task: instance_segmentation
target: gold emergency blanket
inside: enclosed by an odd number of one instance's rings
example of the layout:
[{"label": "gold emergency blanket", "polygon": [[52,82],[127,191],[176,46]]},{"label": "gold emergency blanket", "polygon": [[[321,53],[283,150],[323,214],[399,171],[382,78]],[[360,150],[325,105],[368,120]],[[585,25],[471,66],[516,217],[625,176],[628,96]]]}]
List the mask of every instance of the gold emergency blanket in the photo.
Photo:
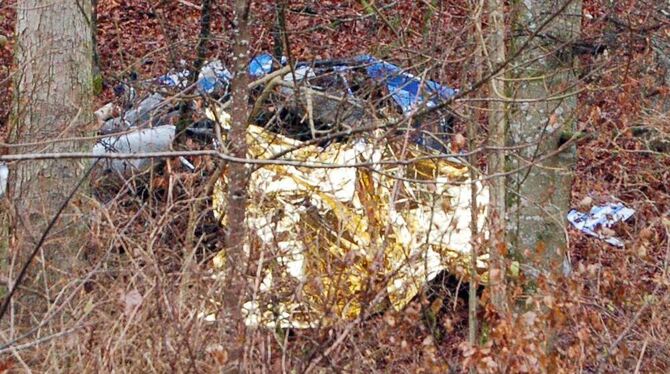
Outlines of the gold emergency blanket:
[{"label": "gold emergency blanket", "polygon": [[[246,222],[249,233],[247,248],[257,255],[262,266],[261,279],[252,299],[243,306],[247,324],[298,328],[327,324],[339,319],[355,319],[363,310],[374,312],[390,304],[397,309],[404,307],[426,283],[443,270],[467,269],[471,247],[471,188],[467,168],[457,162],[444,159],[403,139],[396,143],[371,138],[331,144],[325,147],[305,146],[278,159],[291,161],[292,165],[264,165],[251,174]],[[300,146],[301,142],[267,131],[261,127],[248,126],[249,158],[267,160],[285,150]],[[213,195],[213,207],[216,215],[225,226],[226,178],[221,177]],[[478,226],[482,227],[489,193],[477,182],[477,203],[480,208]],[[220,268],[226,262],[223,250],[213,261]],[[226,113],[218,113],[218,119],[227,118]]]}]

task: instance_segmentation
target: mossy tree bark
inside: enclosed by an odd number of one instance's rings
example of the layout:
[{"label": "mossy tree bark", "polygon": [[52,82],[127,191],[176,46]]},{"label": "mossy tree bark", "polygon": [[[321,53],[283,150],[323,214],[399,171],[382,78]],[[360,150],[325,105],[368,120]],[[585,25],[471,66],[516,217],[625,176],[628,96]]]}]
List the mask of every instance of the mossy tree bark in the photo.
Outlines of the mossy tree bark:
[{"label": "mossy tree bark", "polygon": [[[513,22],[510,56],[520,46],[529,40],[529,44],[511,64],[513,80],[510,85],[512,102],[510,106],[508,129],[508,145],[520,149],[508,154],[507,168],[511,169],[526,168],[508,178],[507,198],[508,240],[513,254],[519,256],[532,272],[541,271],[556,275],[564,262],[564,251],[566,247],[565,218],[569,205],[576,150],[574,146],[565,147],[559,152],[562,135],[574,129],[577,98],[573,93],[578,89],[577,80],[573,71],[574,60],[569,42],[574,40],[579,36],[581,24],[581,0],[525,0],[516,2],[516,18]],[[536,30],[547,21],[551,21],[541,30]],[[529,39],[536,32],[536,37]]]}]

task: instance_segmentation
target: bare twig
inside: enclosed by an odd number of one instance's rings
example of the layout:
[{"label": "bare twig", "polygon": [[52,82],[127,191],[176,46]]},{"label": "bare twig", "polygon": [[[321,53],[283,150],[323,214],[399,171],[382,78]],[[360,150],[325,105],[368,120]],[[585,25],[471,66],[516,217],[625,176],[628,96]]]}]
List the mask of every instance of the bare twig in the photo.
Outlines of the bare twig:
[{"label": "bare twig", "polygon": [[[176,0],[181,4],[198,10],[202,10],[203,8],[203,7],[192,3],[186,0]],[[205,0],[202,2],[208,1],[212,1],[210,0]]]},{"label": "bare twig", "polygon": [[83,183],[88,180],[90,174],[94,168],[97,162],[91,165],[67,197],[62,203],[55,215],[50,221],[35,247],[28,257],[28,259],[20,270],[16,279],[13,283],[11,288],[5,297],[1,306],[0,307],[0,320],[5,316],[13,296],[21,283],[27,274],[27,270],[34,259],[39,252],[52,229]]}]

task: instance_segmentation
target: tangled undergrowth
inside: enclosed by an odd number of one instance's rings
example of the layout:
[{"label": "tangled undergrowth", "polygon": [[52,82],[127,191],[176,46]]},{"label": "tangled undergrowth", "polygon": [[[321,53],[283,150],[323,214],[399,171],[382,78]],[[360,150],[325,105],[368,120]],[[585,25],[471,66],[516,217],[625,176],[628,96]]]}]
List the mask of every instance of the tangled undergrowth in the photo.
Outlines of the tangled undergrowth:
[{"label": "tangled undergrowth", "polygon": [[[509,304],[518,305],[518,313],[504,318],[493,313],[487,289],[482,292],[478,317],[482,328],[479,347],[467,345],[467,302],[463,292],[468,285],[447,276],[439,277],[422,296],[400,311],[387,310],[364,319],[311,330],[253,329],[248,334],[246,356],[258,372],[301,372],[308,369],[329,372],[457,372],[472,366],[479,372],[667,372],[670,368],[670,274],[670,159],[668,151],[650,146],[650,142],[670,135],[666,87],[660,80],[649,41],[644,35],[628,30],[608,55],[585,55],[580,62],[596,71],[580,97],[579,130],[589,135],[579,142],[572,206],[588,210],[587,205],[619,200],[637,211],[631,220],[614,228],[627,245],[620,250],[569,228],[569,254],[573,270],[569,277],[539,278],[530,294],[522,278],[509,281]],[[214,160],[194,157],[195,172],[185,171],[176,159],[128,182],[92,186],[99,194],[88,202],[93,213],[85,218],[91,228],[81,267],[57,293],[54,308],[40,323],[40,328],[9,349],[5,342],[36,326],[11,325],[3,341],[0,371],[10,367],[38,371],[215,372],[229,364],[228,351],[234,327],[220,303],[224,282],[211,267],[211,260],[223,244],[225,234],[211,212],[211,182],[220,170]],[[197,37],[198,9],[182,2],[165,2],[155,5],[147,1],[107,0],[99,2],[99,45],[106,86],[98,99],[101,104],[113,98],[112,87],[132,70],[144,77],[157,76],[190,56]],[[309,15],[308,10],[290,12],[292,52],[299,59],[338,57],[362,52],[391,55],[400,60],[413,53],[395,42],[397,30],[358,15],[358,2],[324,1],[312,8],[318,15]],[[641,6],[639,1],[619,2],[612,11],[604,1],[584,1],[587,14],[582,28],[587,40],[603,34],[603,14],[624,14]],[[0,46],[0,102],[0,135],[9,112],[12,41]],[[210,47],[210,57],[226,58],[230,10],[227,3],[216,6],[215,39]],[[272,50],[272,8],[258,1],[254,51]],[[405,43],[421,51],[430,48],[434,56],[449,56],[463,47],[447,47],[433,39],[438,33],[407,32]],[[460,2],[450,1],[434,30],[454,28],[453,39],[464,38],[459,28],[467,14]],[[425,9],[411,1],[400,1],[398,11],[408,23],[422,20]],[[14,14],[11,1],[0,5],[0,33],[11,35]],[[457,69],[442,69],[435,79],[457,85]],[[639,127],[651,128],[652,139],[639,135]],[[648,21],[644,12],[633,12],[633,20]],[[209,312],[219,312],[215,322],[207,318]],[[349,20],[332,27],[334,18]],[[184,143],[183,148],[198,148],[198,144]],[[667,33],[667,24],[654,31]]]}]

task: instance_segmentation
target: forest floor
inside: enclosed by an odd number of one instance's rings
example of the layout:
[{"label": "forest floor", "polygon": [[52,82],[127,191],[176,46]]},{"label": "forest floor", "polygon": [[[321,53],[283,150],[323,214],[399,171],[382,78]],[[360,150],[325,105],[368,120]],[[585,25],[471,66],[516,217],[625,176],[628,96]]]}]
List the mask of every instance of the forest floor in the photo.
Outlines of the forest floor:
[{"label": "forest floor", "polygon": [[[357,326],[320,366],[338,371],[376,370],[390,372],[436,371],[461,368],[464,363],[493,371],[533,371],[533,359],[541,367],[567,372],[614,372],[623,371],[664,372],[670,371],[670,274],[670,154],[650,151],[645,140],[635,135],[634,127],[642,125],[655,126],[668,134],[670,119],[661,106],[668,88],[661,86],[648,36],[631,29],[619,34],[619,46],[604,54],[581,57],[582,67],[608,67],[592,77],[579,97],[578,130],[589,134],[577,144],[578,159],[572,193],[573,206],[583,210],[594,204],[619,201],[636,210],[632,219],[615,227],[616,235],[625,241],[625,248],[617,248],[569,228],[569,255],[574,270],[570,277],[549,280],[538,285],[536,293],[525,301],[540,306],[535,313],[524,313],[504,319],[492,314],[484,297],[480,318],[488,329],[488,343],[475,350],[464,344],[467,331],[466,302],[455,300],[438,307],[439,339],[424,320],[420,300],[401,311],[370,319]],[[411,66],[412,56],[425,49],[437,55],[457,56],[464,47],[467,34],[460,29],[469,17],[463,1],[448,0],[426,24],[426,2],[397,0],[387,22],[367,15],[358,1],[327,1],[291,2],[287,16],[291,57],[297,60],[340,58],[365,53],[394,60],[399,66]],[[99,0],[97,35],[104,86],[97,99],[97,107],[113,99],[112,88],[132,72],[143,78],[159,76],[194,60],[200,13],[194,1]],[[113,362],[129,365],[131,359],[150,361],[151,352],[162,358],[167,351],[190,357],[166,359],[166,363],[151,363],[158,368],[205,370],[226,358],[217,355],[216,344],[183,338],[189,331],[189,325],[175,327],[175,348],[146,347],[142,340],[152,333],[142,332],[140,325],[119,329],[112,314],[99,314],[94,325],[86,325],[89,336],[77,357],[96,357],[88,363],[72,364],[78,368],[111,367]],[[627,0],[610,7],[608,1],[588,0],[584,2],[583,40],[598,41],[609,27],[605,15],[618,16],[637,26],[651,23],[648,13],[640,12],[642,2]],[[0,141],[10,113],[14,15],[13,1],[0,2],[0,35],[8,36],[8,42],[0,46]],[[272,368],[300,367],[300,361],[312,361],[317,350],[333,346],[333,331],[324,331],[318,336],[304,336],[304,331],[293,336],[292,358],[273,357]],[[231,11],[229,2],[215,2],[212,27],[215,37],[209,47],[208,57],[226,61],[230,50]],[[272,51],[274,12],[272,2],[254,2],[254,17],[252,54]],[[456,60],[431,78],[459,88],[463,68]],[[104,333],[121,329],[143,354],[126,351]],[[133,278],[125,275],[119,278],[99,278],[97,286],[124,294],[128,289],[111,283]],[[147,328],[158,330],[175,310],[167,310],[165,316],[142,315]],[[552,326],[555,351],[542,352],[546,326]],[[210,346],[208,359],[190,350]],[[106,295],[111,304],[117,303],[118,295],[110,291]],[[282,343],[263,336],[269,346]],[[524,292],[518,287],[510,293],[519,296]],[[169,337],[157,338],[169,347]],[[204,334],[202,339],[216,339],[216,335]],[[142,241],[139,228],[133,240]],[[104,357],[125,351],[115,359]],[[667,25],[653,31],[667,32]],[[112,217],[120,222],[129,217]],[[179,269],[163,270],[166,275]]]}]

